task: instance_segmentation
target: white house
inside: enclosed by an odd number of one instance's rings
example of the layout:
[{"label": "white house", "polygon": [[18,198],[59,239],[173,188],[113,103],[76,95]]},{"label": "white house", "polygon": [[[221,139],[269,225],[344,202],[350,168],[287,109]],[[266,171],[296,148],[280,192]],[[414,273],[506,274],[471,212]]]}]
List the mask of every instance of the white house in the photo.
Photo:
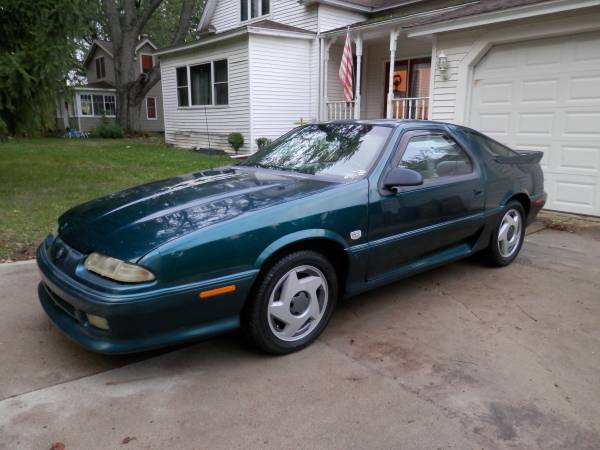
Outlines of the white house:
[{"label": "white house", "polygon": [[[246,140],[242,152],[256,151],[256,137],[277,137],[300,123],[318,120],[390,118],[432,119],[469,125],[515,148],[543,150],[549,209],[600,216],[600,0],[208,0],[200,23],[203,35],[199,41],[157,51],[161,62],[166,140],[178,146],[228,148],[226,137],[229,132],[240,131]],[[338,75],[343,43],[349,29],[355,56],[355,101],[345,103]]]}]

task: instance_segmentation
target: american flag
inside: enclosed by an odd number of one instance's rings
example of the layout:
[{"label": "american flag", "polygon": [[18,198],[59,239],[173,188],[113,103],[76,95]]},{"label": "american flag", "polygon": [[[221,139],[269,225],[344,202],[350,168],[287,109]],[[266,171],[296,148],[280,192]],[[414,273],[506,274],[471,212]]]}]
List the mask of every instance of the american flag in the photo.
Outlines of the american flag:
[{"label": "american flag", "polygon": [[339,77],[343,87],[345,100],[349,102],[353,101],[353,64],[352,49],[349,30],[347,32],[339,73]]}]

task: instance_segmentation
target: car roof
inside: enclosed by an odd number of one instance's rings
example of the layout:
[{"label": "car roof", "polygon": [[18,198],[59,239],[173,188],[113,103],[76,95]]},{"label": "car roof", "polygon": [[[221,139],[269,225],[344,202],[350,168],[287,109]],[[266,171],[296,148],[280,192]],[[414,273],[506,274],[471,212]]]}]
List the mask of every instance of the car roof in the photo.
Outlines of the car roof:
[{"label": "car roof", "polygon": [[443,122],[426,120],[406,119],[372,119],[370,120],[342,120],[323,122],[324,123],[351,123],[384,126],[396,128],[404,128],[408,129],[415,128],[438,128],[459,127],[455,124]]}]

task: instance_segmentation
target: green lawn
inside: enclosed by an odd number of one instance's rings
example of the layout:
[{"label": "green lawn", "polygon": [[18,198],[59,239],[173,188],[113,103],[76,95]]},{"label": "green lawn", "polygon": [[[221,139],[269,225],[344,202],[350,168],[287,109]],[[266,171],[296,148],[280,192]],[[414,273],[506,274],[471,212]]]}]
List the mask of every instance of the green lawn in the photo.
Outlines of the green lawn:
[{"label": "green lawn", "polygon": [[34,254],[35,247],[44,236],[54,228],[58,216],[68,208],[99,196],[142,183],[171,176],[226,164],[231,161],[227,157],[202,155],[191,151],[170,148],[153,139],[138,140],[134,139],[112,140],[48,138],[44,139],[18,139],[0,144],[0,260],[28,258]]}]

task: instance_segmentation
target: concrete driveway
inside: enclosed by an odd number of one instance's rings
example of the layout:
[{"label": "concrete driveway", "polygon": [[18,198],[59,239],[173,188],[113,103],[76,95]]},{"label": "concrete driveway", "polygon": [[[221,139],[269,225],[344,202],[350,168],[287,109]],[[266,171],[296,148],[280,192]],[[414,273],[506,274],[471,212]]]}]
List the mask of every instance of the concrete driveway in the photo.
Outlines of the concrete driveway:
[{"label": "concrete driveway", "polygon": [[66,449],[318,448],[489,449],[600,449],[600,239],[561,231],[543,230],[528,236],[521,255],[512,266],[502,269],[488,269],[475,260],[459,262],[341,303],[327,331],[313,347],[283,358],[258,355],[235,334],[176,349],[130,357],[108,357],[91,354],[75,346],[52,327],[37,304],[35,289],[38,278],[34,264],[0,265],[0,449],[49,449],[53,443],[63,443]]}]

